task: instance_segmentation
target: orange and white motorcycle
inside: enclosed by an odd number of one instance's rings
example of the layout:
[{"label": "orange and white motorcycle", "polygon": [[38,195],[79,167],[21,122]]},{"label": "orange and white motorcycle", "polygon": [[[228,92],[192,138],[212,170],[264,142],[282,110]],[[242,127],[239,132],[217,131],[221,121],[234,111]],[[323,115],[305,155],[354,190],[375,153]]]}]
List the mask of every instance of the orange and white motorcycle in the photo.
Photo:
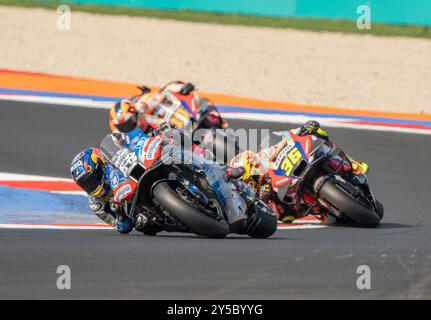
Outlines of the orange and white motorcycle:
[{"label": "orange and white motorcycle", "polygon": [[151,89],[145,86],[138,88],[143,92],[131,99],[140,111],[144,112],[150,127],[155,128],[164,123],[168,123],[173,126],[180,129],[191,129],[192,131],[203,128],[208,129],[222,129],[227,128],[228,124],[222,117],[216,107],[210,100],[201,97],[199,93],[193,84],[180,81],[175,81],[169,83],[160,90],[156,92],[151,92]]}]

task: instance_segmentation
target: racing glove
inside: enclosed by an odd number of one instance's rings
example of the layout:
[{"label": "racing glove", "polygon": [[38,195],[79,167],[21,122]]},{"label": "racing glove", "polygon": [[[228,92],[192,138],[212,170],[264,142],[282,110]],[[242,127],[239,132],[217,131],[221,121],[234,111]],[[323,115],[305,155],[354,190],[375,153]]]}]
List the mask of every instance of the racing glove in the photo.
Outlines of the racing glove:
[{"label": "racing glove", "polygon": [[119,232],[124,234],[129,233],[133,230],[134,224],[131,218],[119,214],[116,220],[116,230]]},{"label": "racing glove", "polygon": [[318,122],[314,120],[309,120],[311,121],[307,121],[304,126],[301,127],[300,134],[303,135],[310,134],[315,135],[320,138],[327,139],[328,139],[328,135],[326,131],[322,129],[321,128],[319,122]]}]

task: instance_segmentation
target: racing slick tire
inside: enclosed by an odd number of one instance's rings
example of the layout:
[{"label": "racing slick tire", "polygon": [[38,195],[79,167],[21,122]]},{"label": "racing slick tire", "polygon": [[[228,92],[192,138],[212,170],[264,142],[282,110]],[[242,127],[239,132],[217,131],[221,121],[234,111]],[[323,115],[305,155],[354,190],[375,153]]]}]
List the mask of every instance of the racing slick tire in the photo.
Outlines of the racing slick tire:
[{"label": "racing slick tire", "polygon": [[225,238],[229,232],[229,225],[223,221],[218,221],[208,216],[195,207],[189,204],[185,201],[171,188],[167,182],[161,182],[153,187],[153,196],[158,201],[161,206],[192,230],[196,234],[212,238]]},{"label": "racing slick tire", "polygon": [[269,209],[263,203],[258,202],[258,203],[254,205],[254,211],[247,220],[247,224],[246,231],[247,235],[253,238],[266,238],[272,236],[276,232],[278,223],[275,215],[269,213]]},{"label": "racing slick tire", "polygon": [[374,210],[360,203],[359,200],[350,195],[346,190],[331,180],[327,180],[320,189],[319,194],[322,200],[340,212],[349,219],[353,221],[353,226],[368,228],[375,228],[380,222],[379,214]]},{"label": "racing slick tire", "polygon": [[381,221],[382,218],[383,220],[384,212],[384,207],[382,203],[378,200],[376,200],[376,208],[377,208],[376,212],[378,215]]}]

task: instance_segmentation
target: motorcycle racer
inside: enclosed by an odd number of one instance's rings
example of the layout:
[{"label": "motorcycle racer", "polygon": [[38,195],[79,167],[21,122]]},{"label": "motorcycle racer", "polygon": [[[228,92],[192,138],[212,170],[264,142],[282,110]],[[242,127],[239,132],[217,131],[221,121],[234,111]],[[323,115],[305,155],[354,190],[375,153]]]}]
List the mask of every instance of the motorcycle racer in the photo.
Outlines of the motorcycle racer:
[{"label": "motorcycle racer", "polygon": [[109,119],[110,129],[114,132],[118,132],[127,133],[137,128],[143,129],[142,131],[146,132],[149,126],[149,124],[145,113],[139,111],[136,106],[134,102],[128,99],[122,99],[113,105],[110,110],[110,121]]},{"label": "motorcycle racer", "polygon": [[[154,234],[163,230],[160,227],[150,223],[142,216],[137,216],[134,224],[131,218],[126,215],[127,207],[133,198],[136,188],[136,183],[132,179],[128,178],[116,163],[113,164],[106,160],[105,156],[99,149],[90,147],[83,150],[76,155],[72,161],[70,169],[71,175],[76,184],[87,193],[88,197],[89,207],[95,215],[121,233],[130,233],[135,227],[135,230],[149,234]],[[164,123],[156,128],[149,134],[144,133],[141,129],[137,128],[131,131],[127,134],[118,134],[114,133],[116,139],[126,141],[130,144],[131,151],[136,146],[139,150],[143,150],[150,137],[171,128],[168,124]],[[196,154],[203,155],[203,151],[193,144],[192,149]],[[175,130],[180,134],[181,130]],[[176,231],[171,229],[169,231]]]},{"label": "motorcycle racer", "polygon": [[[267,204],[271,204],[271,193],[277,191],[272,189],[270,177],[268,175],[270,164],[275,156],[285,147],[287,141],[283,141],[264,150],[257,153],[249,150],[242,153],[236,156],[231,160],[230,165],[237,168],[243,168],[243,173],[240,179],[251,185],[258,185],[256,192],[260,198]],[[328,134],[320,125],[317,121],[308,121],[303,126],[289,131],[301,136],[306,135],[314,135],[325,140],[329,140]],[[303,217],[305,213],[296,211],[288,212],[285,207],[272,204],[279,220],[286,223],[289,223],[298,218]],[[352,163],[352,171],[355,175],[368,172],[368,165],[364,162],[357,161],[347,156]],[[322,217],[324,220],[326,217]]]},{"label": "motorcycle racer", "polygon": [[87,148],[76,155],[71,164],[71,175],[73,179],[88,195],[89,207],[96,216],[114,228],[121,233],[129,233],[134,227],[131,219],[127,217],[121,205],[123,201],[131,199],[135,187],[135,183],[127,179],[118,169],[107,163],[102,153],[97,148]]},{"label": "motorcycle racer", "polygon": [[172,98],[176,99],[179,97],[182,99],[190,98],[193,106],[191,112],[199,111],[200,115],[205,114],[205,125],[209,128],[215,126],[222,128],[226,128],[228,124],[220,115],[213,105],[204,107],[198,106],[206,99],[201,99],[193,84],[180,81],[172,81],[156,92],[152,92],[150,88],[144,86],[140,87],[142,93],[131,98],[122,100],[113,105],[110,111],[110,127],[113,132],[121,132],[126,133],[138,127],[142,129],[144,132],[148,132],[155,128],[162,122],[164,117],[171,112],[168,111],[172,106]]},{"label": "motorcycle racer", "polygon": [[[116,151],[114,158],[108,151],[105,155],[104,151],[113,149],[103,149],[108,145],[101,143],[102,149],[88,148],[76,155],[71,164],[71,175],[74,180],[88,195],[89,206],[95,215],[121,233],[129,233],[134,229],[143,233],[153,235],[164,230],[170,232],[175,231],[186,232],[182,226],[175,227],[170,224],[166,225],[154,222],[147,217],[145,212],[137,213],[133,219],[125,213],[131,213],[132,203],[137,188],[136,177],[132,173],[135,162],[138,158],[144,170],[151,168],[151,161],[155,161],[156,146],[160,144],[169,145],[179,142],[177,135],[181,135],[181,131],[177,129],[172,129],[167,125],[154,129],[152,134],[146,136],[142,131],[131,139],[130,135],[114,134],[106,136],[124,146]],[[238,181],[239,185],[235,184],[238,192],[246,197],[247,208],[257,205],[259,200],[254,195],[253,191],[249,188],[242,181]],[[230,226],[230,231],[242,233],[255,228],[259,223],[250,218],[244,223],[245,215],[243,220],[239,220]],[[232,169],[227,172],[227,177],[234,175],[236,170]],[[135,178],[129,178],[129,172]],[[196,150],[192,152],[199,154]]]}]

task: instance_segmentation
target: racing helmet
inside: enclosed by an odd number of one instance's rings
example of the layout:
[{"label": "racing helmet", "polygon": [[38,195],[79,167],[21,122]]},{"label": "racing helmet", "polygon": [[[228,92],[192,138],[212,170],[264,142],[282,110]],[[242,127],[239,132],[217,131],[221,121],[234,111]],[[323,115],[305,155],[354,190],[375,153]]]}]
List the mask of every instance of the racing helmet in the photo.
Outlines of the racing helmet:
[{"label": "racing helmet", "polygon": [[87,148],[76,155],[71,164],[71,175],[76,184],[91,196],[99,196],[103,195],[105,178],[105,166],[106,160],[99,150],[95,148]]},{"label": "racing helmet", "polygon": [[110,121],[111,129],[116,129],[123,133],[127,133],[135,129],[138,123],[138,113],[135,104],[131,101],[127,99],[124,99],[119,101],[112,106],[110,112]]}]

